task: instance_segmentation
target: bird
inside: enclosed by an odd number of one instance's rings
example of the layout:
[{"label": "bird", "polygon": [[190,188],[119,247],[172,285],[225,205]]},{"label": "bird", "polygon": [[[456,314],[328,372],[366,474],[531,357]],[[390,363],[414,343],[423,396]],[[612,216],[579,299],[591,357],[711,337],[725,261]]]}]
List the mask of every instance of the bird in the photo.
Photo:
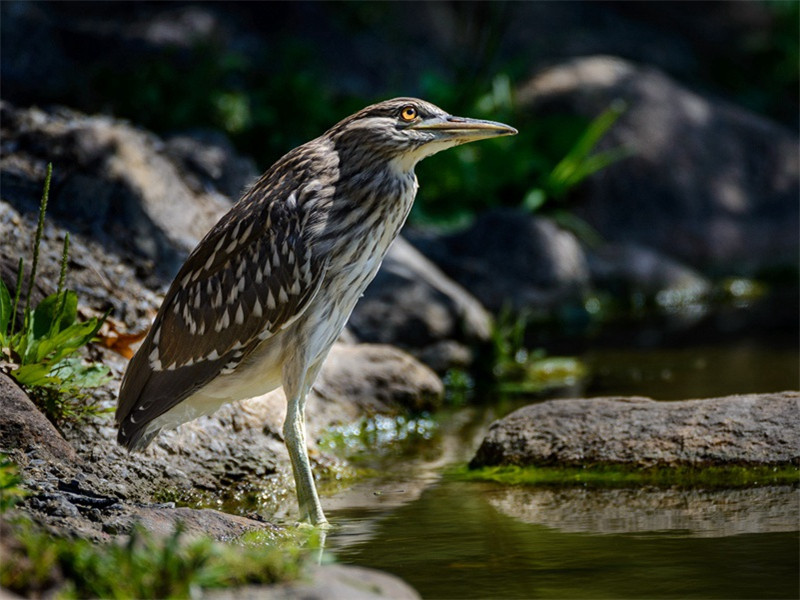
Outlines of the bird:
[{"label": "bird", "polygon": [[242,196],[194,248],[169,287],[148,334],[126,368],[120,388],[115,416],[119,443],[130,451],[143,451],[162,429],[169,429],[215,411],[224,404],[261,395],[282,386],[288,403],[282,433],[292,467],[301,520],[323,528],[328,526],[314,482],[305,440],[305,400],[331,347],[341,333],[350,314],[409,215],[419,185],[413,167],[424,158],[451,147],[478,140],[517,134],[517,129],[498,122],[454,116],[431,103],[415,98],[397,98],[370,105],[337,123],[319,137],[293,149],[272,165]]}]

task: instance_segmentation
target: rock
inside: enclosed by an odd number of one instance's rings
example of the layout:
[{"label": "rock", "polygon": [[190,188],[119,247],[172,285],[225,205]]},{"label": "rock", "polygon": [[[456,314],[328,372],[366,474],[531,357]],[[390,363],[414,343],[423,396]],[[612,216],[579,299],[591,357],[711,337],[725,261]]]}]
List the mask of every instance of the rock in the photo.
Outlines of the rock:
[{"label": "rock", "polygon": [[539,73],[518,91],[518,102],[540,116],[568,112],[594,118],[616,101],[623,100],[628,107],[598,148],[629,147],[635,154],[607,168],[586,180],[576,212],[610,241],[645,244],[702,269],[716,267],[747,273],[763,268],[797,264],[799,212],[797,198],[800,193],[800,162],[797,134],[762,117],[716,99],[712,100],[686,89],[657,70],[612,57],[592,56],[570,60]]},{"label": "rock", "polygon": [[554,400],[526,406],[493,423],[471,463],[472,468],[499,465],[583,465],[617,463],[639,466],[695,465],[700,466],[733,464],[740,465],[800,464],[800,392],[784,392],[772,394],[752,394],[709,399],[668,402],[658,402],[645,398],[605,398]]},{"label": "rock", "polygon": [[38,458],[51,459],[56,457],[60,460],[79,461],[75,451],[59,432],[33,403],[22,389],[8,376],[0,371],[0,449],[5,452],[20,450],[26,453],[34,453]]},{"label": "rock", "polygon": [[560,228],[550,219],[534,216],[517,209],[495,209],[479,215],[472,226],[461,232],[435,238],[415,237],[411,241],[441,269],[470,292],[491,311],[496,313],[507,307],[517,310],[534,308],[549,309],[569,300],[578,301],[589,284],[589,273],[585,255],[576,238],[570,233]]},{"label": "rock", "polygon": [[557,528],[561,531],[570,532],[610,535],[651,532],[673,532],[694,537],[723,537],[746,534],[785,532],[796,531],[800,513],[796,488],[788,486],[763,486],[741,489],[700,489],[640,487],[615,489],[572,487],[545,488],[530,486],[499,486],[488,494],[489,503],[500,512],[527,523]]},{"label": "rock", "polygon": [[[92,239],[90,234],[71,232],[66,287],[78,292],[81,311],[89,307],[97,317],[109,308],[113,308],[111,317],[127,324],[131,331],[141,331],[149,327],[159,301],[157,295],[140,280],[141,265],[111,251],[109,246]],[[38,214],[33,212],[22,213],[0,198],[0,275],[9,290],[13,290],[16,282],[19,257],[24,258],[24,275],[23,282],[27,283],[32,262],[32,247],[36,229]],[[63,226],[46,218],[35,281],[30,305],[35,307],[45,296],[55,292],[59,276],[64,239],[68,232]],[[24,302],[19,302],[17,323],[21,322],[21,312],[24,308]],[[124,363],[120,362],[120,368],[124,368]],[[6,192],[2,189],[0,195]]]},{"label": "rock", "polygon": [[167,537],[173,533],[180,523],[186,535],[193,537],[207,536],[220,541],[229,541],[249,532],[259,530],[276,530],[274,526],[265,522],[208,509],[195,509],[182,507],[150,505],[148,506],[136,506],[110,518],[104,518],[102,526],[105,532],[116,534],[123,533],[128,535],[134,526],[139,526],[158,537]]},{"label": "rock", "polygon": [[21,211],[35,210],[41,195],[46,163],[53,162],[54,170],[50,196],[49,215],[80,231],[85,231],[110,248],[131,250],[151,261],[166,279],[176,272],[189,252],[230,206],[230,200],[210,186],[195,192],[165,149],[164,142],[154,135],[106,117],[87,116],[64,108],[46,112],[35,108],[18,109],[5,102],[0,105],[4,151],[0,164],[0,180],[3,189],[2,199]]},{"label": "rock", "polygon": [[358,566],[333,564],[331,565],[317,565],[309,568],[300,580],[271,586],[247,586],[223,590],[214,590],[204,593],[204,598],[211,600],[287,600],[301,598],[305,600],[377,600],[381,599],[404,600],[414,600],[420,598],[416,591],[400,579],[390,574]]},{"label": "rock", "polygon": [[344,404],[355,404],[361,413],[368,413],[407,410],[416,412],[433,410],[440,406],[444,391],[443,385],[438,376],[427,367],[399,349],[386,345],[359,344],[354,346],[335,346],[325,363],[320,376],[314,387],[314,394],[325,402],[335,401]]},{"label": "rock", "polygon": [[597,287],[628,296],[638,294],[646,297],[679,298],[685,301],[702,299],[711,289],[711,283],[703,276],[693,269],[660,253],[636,244],[607,244],[588,253],[592,282]]},{"label": "rock", "polygon": [[[391,247],[376,277],[367,289],[351,315],[348,326],[358,339],[365,342],[397,345],[420,357],[427,356],[437,365],[436,371],[441,372],[454,365],[465,366],[471,362],[470,347],[486,342],[490,337],[491,318],[479,302],[467,291],[444,274],[430,261],[403,238],[398,238]],[[435,347],[443,343],[457,344],[468,352],[443,354],[435,352]]]},{"label": "rock", "polygon": [[201,193],[214,188],[224,195],[234,200],[238,199],[246,187],[255,181],[259,174],[255,161],[251,158],[238,155],[230,141],[222,132],[214,130],[194,130],[169,137],[166,142],[166,154],[179,166],[189,185],[195,193]]}]

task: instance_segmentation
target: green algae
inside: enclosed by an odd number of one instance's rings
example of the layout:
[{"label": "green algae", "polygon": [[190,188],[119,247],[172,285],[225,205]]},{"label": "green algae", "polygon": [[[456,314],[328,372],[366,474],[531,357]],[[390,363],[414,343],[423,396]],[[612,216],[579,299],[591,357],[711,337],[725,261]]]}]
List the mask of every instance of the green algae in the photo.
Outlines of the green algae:
[{"label": "green algae", "polygon": [[470,469],[465,466],[457,467],[448,472],[447,476],[457,480],[472,481],[486,481],[512,485],[555,486],[631,487],[636,486],[717,488],[761,486],[766,485],[800,485],[800,467],[788,464],[772,466],[756,465],[693,466],[688,465],[674,466],[640,467],[616,464],[580,466],[499,466]]}]

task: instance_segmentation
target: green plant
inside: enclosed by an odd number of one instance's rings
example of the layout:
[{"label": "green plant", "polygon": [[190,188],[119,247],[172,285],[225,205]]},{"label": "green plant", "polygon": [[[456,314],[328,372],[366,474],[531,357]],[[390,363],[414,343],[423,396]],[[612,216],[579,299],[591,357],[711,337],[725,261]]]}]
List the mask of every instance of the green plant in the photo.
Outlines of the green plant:
[{"label": "green plant", "polygon": [[586,376],[587,370],[581,361],[573,357],[548,357],[543,349],[529,350],[526,345],[526,333],[529,316],[517,314],[505,308],[494,323],[491,334],[492,350],[492,375],[495,387],[505,393],[535,393],[550,389],[571,385]]},{"label": "green plant", "polygon": [[0,570],[0,586],[27,597],[56,590],[60,598],[181,598],[196,597],[202,589],[229,587],[251,583],[271,583],[296,577],[303,558],[303,548],[293,541],[260,539],[260,544],[225,544],[206,538],[185,538],[180,523],[167,538],[156,538],[138,528],[132,531],[126,543],[95,544],[83,539],[56,538],[37,530],[27,521],[15,525],[15,552],[5,557]]},{"label": "green plant", "polygon": [[17,465],[13,462],[4,454],[0,453],[0,515],[11,508],[26,495],[26,491],[19,486],[22,482]]},{"label": "green plant", "polygon": [[417,222],[433,222],[440,225],[458,226],[467,221],[475,212],[499,205],[521,206],[530,211],[542,211],[590,243],[598,241],[598,235],[584,222],[577,219],[565,207],[573,191],[587,177],[630,155],[632,150],[622,147],[597,152],[597,146],[625,110],[623,102],[613,103],[607,110],[591,121],[572,114],[549,114],[544,118],[517,104],[512,76],[502,73],[495,77],[489,90],[481,96],[465,96],[474,86],[462,92],[458,86],[435,77],[423,77],[424,96],[454,112],[505,122],[515,126],[520,132],[512,138],[502,138],[479,145],[462,147],[418,166],[419,178],[424,182],[412,215]]},{"label": "green plant", "polygon": [[57,292],[45,298],[32,310],[30,304],[39,258],[39,253],[52,173],[52,165],[48,165],[33,250],[32,266],[28,281],[21,327],[16,329],[16,317],[21,297],[23,274],[23,262],[20,258],[13,300],[7,286],[0,280],[0,352],[5,370],[28,391],[31,398],[55,424],[99,413],[100,409],[88,399],[87,388],[98,387],[111,379],[108,367],[94,363],[87,363],[73,355],[95,337],[105,318],[94,318],[81,322],[77,321],[77,294],[73,291],[64,289],[69,245],[69,234],[65,236]]},{"label": "green plant", "polygon": [[625,104],[620,101],[614,103],[591,122],[569,151],[541,181],[541,186],[530,190],[523,201],[523,207],[532,211],[539,209],[547,199],[563,200],[569,190],[580,183],[587,177],[632,154],[630,148],[620,147],[604,151],[594,152],[597,145],[625,110]]}]

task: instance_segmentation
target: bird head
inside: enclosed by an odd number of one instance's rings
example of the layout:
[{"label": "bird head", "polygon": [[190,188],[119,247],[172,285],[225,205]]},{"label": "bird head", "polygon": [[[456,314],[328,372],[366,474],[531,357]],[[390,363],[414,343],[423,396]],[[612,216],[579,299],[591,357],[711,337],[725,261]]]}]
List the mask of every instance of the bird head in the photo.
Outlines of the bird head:
[{"label": "bird head", "polygon": [[359,153],[367,152],[389,161],[398,170],[406,172],[412,170],[416,163],[428,156],[454,146],[483,139],[516,134],[518,130],[498,122],[453,116],[442,109],[428,102],[413,98],[396,98],[369,106],[334,126],[327,134],[340,149]]}]

